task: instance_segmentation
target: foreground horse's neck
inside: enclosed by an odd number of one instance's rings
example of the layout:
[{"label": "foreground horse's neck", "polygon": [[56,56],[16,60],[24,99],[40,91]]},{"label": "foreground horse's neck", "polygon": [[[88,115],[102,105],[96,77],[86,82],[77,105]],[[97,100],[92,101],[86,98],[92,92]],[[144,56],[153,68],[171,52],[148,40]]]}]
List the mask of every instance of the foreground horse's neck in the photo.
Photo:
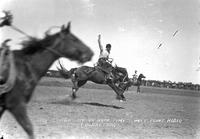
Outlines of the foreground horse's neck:
[{"label": "foreground horse's neck", "polygon": [[38,79],[40,79],[47,71],[56,59],[57,60],[59,57],[61,57],[56,54],[48,50],[44,50],[44,51],[40,53],[40,52],[37,53],[32,56],[31,59],[30,64],[34,73],[35,73]]},{"label": "foreground horse's neck", "polygon": [[60,43],[61,40],[55,36],[56,37],[52,36],[54,37],[43,39],[45,40],[31,40],[27,42],[29,43],[25,42],[24,45],[25,47],[21,50],[17,50],[13,53],[15,53],[16,60],[17,58],[19,62],[19,65],[15,65],[19,68],[21,68],[22,65],[26,65],[26,69],[30,76],[32,76],[36,82],[43,76],[44,76],[47,71],[49,68],[53,63],[56,60],[61,56],[59,54],[58,56],[59,47],[60,47],[62,43]]}]

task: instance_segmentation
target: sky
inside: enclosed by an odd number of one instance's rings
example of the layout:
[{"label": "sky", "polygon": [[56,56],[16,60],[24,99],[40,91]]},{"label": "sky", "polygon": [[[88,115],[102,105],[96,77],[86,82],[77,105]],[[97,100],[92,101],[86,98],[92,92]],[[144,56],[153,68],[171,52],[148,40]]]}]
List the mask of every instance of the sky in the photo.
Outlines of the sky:
[{"label": "sky", "polygon": [[[97,61],[100,52],[97,41],[99,33],[102,37],[102,43],[104,46],[108,43],[112,44],[111,56],[114,60],[113,66],[116,65],[127,68],[130,78],[133,75],[135,70],[145,75],[147,80],[167,80],[178,82],[190,82],[200,84],[200,0],[0,0],[0,10],[11,10],[14,16],[13,24],[25,32],[33,36],[42,37],[45,31],[52,26],[60,26],[71,21],[71,31],[77,36],[93,50],[95,54],[92,60],[84,65],[93,66]],[[8,27],[0,28],[0,38],[1,42],[7,38],[13,38],[12,49],[20,49],[19,42],[23,40],[26,37]],[[81,66],[75,62],[62,58],[61,60],[65,67],[68,69]],[[51,69],[56,69],[57,61],[52,65]],[[59,31],[55,29],[54,32]]]}]

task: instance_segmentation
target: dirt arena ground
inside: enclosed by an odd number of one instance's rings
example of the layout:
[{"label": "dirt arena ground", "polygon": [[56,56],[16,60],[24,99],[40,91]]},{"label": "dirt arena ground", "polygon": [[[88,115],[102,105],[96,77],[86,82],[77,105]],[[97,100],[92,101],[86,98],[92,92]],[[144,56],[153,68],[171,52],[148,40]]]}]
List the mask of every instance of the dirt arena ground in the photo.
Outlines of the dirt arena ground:
[{"label": "dirt arena ground", "polygon": [[[115,99],[115,94],[109,87],[102,85],[97,85],[89,82],[85,87],[80,89],[77,93],[78,97],[74,102],[69,98],[70,92],[71,94],[70,82],[57,78],[43,78],[36,90],[32,99],[28,106],[28,113],[34,127],[34,131],[37,139],[104,139],[102,138],[109,139],[143,139],[150,138],[154,139],[158,138],[165,139],[180,139],[184,138],[187,139],[200,138],[200,92],[185,90],[164,89],[154,88],[142,87],[142,93],[137,94],[134,87],[130,88],[130,90],[125,93],[127,100],[126,102],[120,102]],[[4,139],[27,139],[27,136],[23,130],[8,111],[3,116],[0,123],[0,135],[4,135]]]}]

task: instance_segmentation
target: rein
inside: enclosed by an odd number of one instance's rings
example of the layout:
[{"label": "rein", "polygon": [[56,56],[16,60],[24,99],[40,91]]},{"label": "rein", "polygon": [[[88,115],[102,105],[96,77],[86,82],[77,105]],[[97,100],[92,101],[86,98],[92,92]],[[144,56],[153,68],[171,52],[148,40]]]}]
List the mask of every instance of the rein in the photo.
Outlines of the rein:
[{"label": "rein", "polygon": [[[13,15],[9,12],[11,11],[4,11],[5,15],[6,14],[4,18],[5,18],[5,19],[4,23],[5,21],[9,22],[6,24],[2,24],[2,26],[6,26],[5,25],[12,27],[11,28],[19,33],[20,33],[26,36],[31,39],[34,38],[32,36],[26,33],[17,27],[13,25],[12,24]],[[45,47],[41,46],[42,47],[50,51],[59,56],[63,57],[65,56],[60,53],[50,48]],[[51,29],[56,28],[58,28],[58,26],[54,26],[52,27],[48,30],[47,30],[45,34],[49,34],[47,33],[51,31]],[[56,47],[58,43],[56,43],[55,45]],[[3,61],[0,61],[0,65],[2,62]],[[61,32],[60,35],[62,35]]]},{"label": "rein", "polygon": [[31,38],[33,37],[29,35],[15,26],[14,25],[10,25],[11,28],[20,33],[30,38]]},{"label": "rein", "polygon": [[[29,35],[20,29],[13,25],[10,25],[11,28],[20,33],[26,36],[31,39],[34,38],[30,35]],[[48,46],[46,47],[40,46],[42,47],[57,55],[62,57],[66,57],[65,56],[58,52],[52,49],[53,48],[48,48]],[[54,26],[52,27],[47,31],[46,32],[45,34],[49,34],[47,33],[51,31],[50,30],[53,28],[58,28],[58,26]],[[62,37],[61,40],[65,39],[64,38],[60,32],[60,36]],[[60,43],[58,42],[55,44],[54,45],[55,47]]]}]

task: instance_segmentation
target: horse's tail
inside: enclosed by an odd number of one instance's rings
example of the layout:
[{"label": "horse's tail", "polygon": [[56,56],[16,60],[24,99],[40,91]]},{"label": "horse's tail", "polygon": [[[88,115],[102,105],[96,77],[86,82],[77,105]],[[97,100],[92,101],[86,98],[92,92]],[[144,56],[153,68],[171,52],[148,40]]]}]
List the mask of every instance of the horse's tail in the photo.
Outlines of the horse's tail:
[{"label": "horse's tail", "polygon": [[64,68],[60,62],[59,60],[58,62],[60,67],[57,67],[58,71],[59,71],[60,75],[67,79],[71,78],[71,75],[75,72],[73,71],[77,68],[73,68],[70,70],[66,70],[68,69]]}]

